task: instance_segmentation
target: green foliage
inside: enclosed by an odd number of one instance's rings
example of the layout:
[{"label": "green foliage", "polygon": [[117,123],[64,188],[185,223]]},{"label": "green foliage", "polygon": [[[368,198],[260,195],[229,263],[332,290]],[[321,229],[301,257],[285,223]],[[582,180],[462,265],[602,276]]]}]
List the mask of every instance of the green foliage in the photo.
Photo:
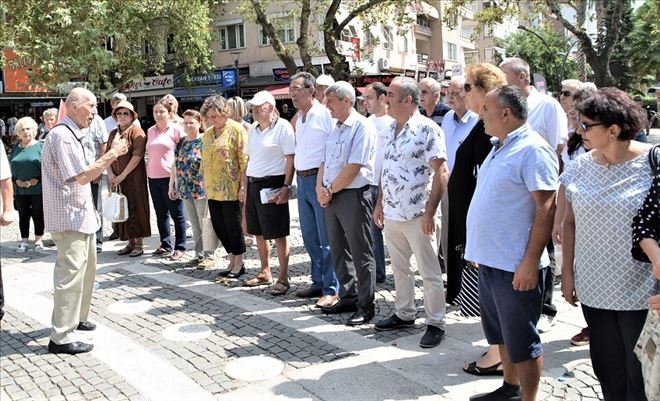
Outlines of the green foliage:
[{"label": "green foliage", "polygon": [[654,83],[660,81],[660,22],[660,0],[649,0],[637,9],[633,17],[632,30],[622,43],[622,60],[627,70],[634,78],[633,84],[640,87],[646,83]]},{"label": "green foliage", "polygon": [[551,28],[545,28],[532,30],[536,33],[548,44],[548,48],[543,44],[541,40],[529,32],[523,31],[519,31],[509,36],[501,45],[505,50],[506,57],[518,57],[523,59],[530,64],[531,73],[539,73],[545,76],[549,87],[553,91],[557,91],[561,90],[561,82],[563,79],[574,78],[576,75],[576,64],[574,59],[566,56],[572,43],[570,43],[564,38]]},{"label": "green foliage", "polygon": [[[122,1],[116,0],[33,0],[29,2],[17,1],[0,1],[0,15],[7,15],[10,19],[0,32],[0,47],[12,47],[18,54],[27,58],[40,72],[34,79],[50,87],[65,81],[78,80],[89,82],[97,91],[112,89],[113,84],[121,84],[146,72],[162,73],[166,62],[172,62],[177,72],[185,74],[209,70],[212,66],[212,35],[210,10],[218,4],[219,0],[185,0],[167,1],[141,0]],[[172,48],[176,49],[174,54],[166,55],[168,37]],[[106,43],[110,38],[115,43],[111,50],[106,50]],[[146,48],[153,49],[147,53]]]}]

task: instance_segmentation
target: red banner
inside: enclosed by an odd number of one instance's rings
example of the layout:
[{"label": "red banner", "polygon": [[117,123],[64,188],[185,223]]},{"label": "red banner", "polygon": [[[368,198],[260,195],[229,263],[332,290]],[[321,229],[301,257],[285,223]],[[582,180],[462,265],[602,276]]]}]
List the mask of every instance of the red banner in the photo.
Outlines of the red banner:
[{"label": "red banner", "polygon": [[360,49],[360,38],[354,37],[350,40],[353,46],[353,57],[354,61],[359,61],[361,60]]},{"label": "red banner", "polygon": [[36,68],[33,68],[25,58],[20,57],[11,49],[6,48],[3,50],[6,61],[4,71],[5,83],[4,81],[5,92],[47,92],[47,89],[32,85],[28,72],[30,71],[37,72]]}]

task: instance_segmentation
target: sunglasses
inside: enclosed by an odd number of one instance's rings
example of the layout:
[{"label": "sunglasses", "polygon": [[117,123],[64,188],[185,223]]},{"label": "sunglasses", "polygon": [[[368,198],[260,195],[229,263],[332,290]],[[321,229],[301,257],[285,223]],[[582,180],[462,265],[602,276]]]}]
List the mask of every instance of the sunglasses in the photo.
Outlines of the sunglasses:
[{"label": "sunglasses", "polygon": [[466,93],[471,91],[477,85],[466,83],[464,85],[464,89]]},{"label": "sunglasses", "polygon": [[583,132],[587,132],[591,127],[602,125],[607,125],[604,123],[598,123],[586,124],[583,122],[579,121],[577,126],[583,130]]},{"label": "sunglasses", "polygon": [[116,112],[115,115],[118,116],[131,116],[131,113],[129,112]]},{"label": "sunglasses", "polygon": [[572,92],[568,91],[561,91],[559,92],[561,96],[569,97],[572,96]]}]

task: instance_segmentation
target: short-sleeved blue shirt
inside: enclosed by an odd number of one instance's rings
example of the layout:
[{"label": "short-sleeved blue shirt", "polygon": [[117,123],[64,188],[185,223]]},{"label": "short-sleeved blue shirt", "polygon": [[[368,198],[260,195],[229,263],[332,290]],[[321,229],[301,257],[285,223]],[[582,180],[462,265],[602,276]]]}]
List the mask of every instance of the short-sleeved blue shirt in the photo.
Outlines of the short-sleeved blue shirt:
[{"label": "short-sleeved blue shirt", "polygon": [[[501,146],[492,149],[478,172],[476,189],[470,205],[467,217],[467,238],[465,259],[474,262],[510,272],[514,272],[522,260],[527,247],[535,212],[535,204],[531,194],[535,191],[555,191],[558,186],[558,160],[555,152],[542,137],[526,124],[508,135]],[[544,252],[540,262],[540,267],[549,265],[548,255]]]}]

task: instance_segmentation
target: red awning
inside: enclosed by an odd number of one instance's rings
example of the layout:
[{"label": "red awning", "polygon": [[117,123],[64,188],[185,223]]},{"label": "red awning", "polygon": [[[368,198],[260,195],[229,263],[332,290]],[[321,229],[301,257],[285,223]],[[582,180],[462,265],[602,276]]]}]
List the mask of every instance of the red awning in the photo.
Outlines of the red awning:
[{"label": "red awning", "polygon": [[263,89],[268,91],[273,95],[276,100],[289,99],[290,99],[289,89],[289,85],[270,85]]}]

